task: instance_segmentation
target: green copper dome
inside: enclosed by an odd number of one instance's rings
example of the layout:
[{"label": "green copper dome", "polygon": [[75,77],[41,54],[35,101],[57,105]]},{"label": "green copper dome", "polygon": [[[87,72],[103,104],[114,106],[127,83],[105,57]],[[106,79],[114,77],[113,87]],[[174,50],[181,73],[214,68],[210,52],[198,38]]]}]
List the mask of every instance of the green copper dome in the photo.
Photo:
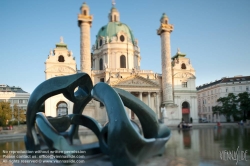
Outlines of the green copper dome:
[{"label": "green copper dome", "polygon": [[166,14],[164,13],[163,12],[161,19],[160,17],[160,21],[162,21],[162,19],[167,18],[168,18]]},{"label": "green copper dome", "polygon": [[87,7],[89,6],[85,3],[87,2],[84,2],[81,7]]},{"label": "green copper dome", "polygon": [[98,43],[99,36],[100,37],[105,37],[105,39],[106,39],[108,35],[109,39],[112,39],[112,37],[117,36],[117,33],[122,31],[127,34],[127,35],[129,39],[127,40],[131,40],[134,45],[134,36],[131,30],[127,25],[120,22],[110,22],[105,26],[101,27],[96,37],[96,43]]}]

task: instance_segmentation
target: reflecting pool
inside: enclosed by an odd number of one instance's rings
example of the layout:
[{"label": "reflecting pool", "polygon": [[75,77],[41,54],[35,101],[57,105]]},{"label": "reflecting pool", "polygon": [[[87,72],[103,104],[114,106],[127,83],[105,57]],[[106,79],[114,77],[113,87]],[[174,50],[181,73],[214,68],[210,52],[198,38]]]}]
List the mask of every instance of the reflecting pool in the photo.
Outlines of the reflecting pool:
[{"label": "reflecting pool", "polygon": [[[215,128],[211,127],[211,128],[198,129],[186,130],[172,130],[172,134],[171,138],[166,145],[166,149],[165,153],[161,156],[159,156],[145,160],[140,166],[167,166],[165,165],[174,166],[199,166],[197,165],[205,166],[228,165],[232,166],[238,165],[243,166],[250,165],[250,128],[238,127],[227,127]],[[2,156],[2,150],[25,150],[23,139],[17,139],[8,141],[0,142],[0,159]],[[95,135],[81,135],[81,141],[88,143],[98,140]],[[0,163],[1,166],[1,160]]]}]

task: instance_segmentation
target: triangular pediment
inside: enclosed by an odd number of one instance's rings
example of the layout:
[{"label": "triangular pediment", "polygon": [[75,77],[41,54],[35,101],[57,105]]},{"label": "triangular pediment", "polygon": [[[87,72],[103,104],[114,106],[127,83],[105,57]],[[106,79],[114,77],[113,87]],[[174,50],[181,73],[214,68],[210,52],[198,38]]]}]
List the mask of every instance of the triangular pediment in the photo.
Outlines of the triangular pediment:
[{"label": "triangular pediment", "polygon": [[178,72],[180,73],[176,73],[174,76],[174,78],[191,78],[195,79],[196,78],[192,73],[186,72]]},{"label": "triangular pediment", "polygon": [[119,87],[119,86],[140,87],[159,87],[159,84],[155,82],[140,76],[136,75],[132,76],[131,76],[117,80],[110,83],[111,86]]},{"label": "triangular pediment", "polygon": [[72,68],[68,66],[53,66],[49,68],[47,68],[45,72],[64,72],[73,73],[71,72],[75,73],[76,71]]}]

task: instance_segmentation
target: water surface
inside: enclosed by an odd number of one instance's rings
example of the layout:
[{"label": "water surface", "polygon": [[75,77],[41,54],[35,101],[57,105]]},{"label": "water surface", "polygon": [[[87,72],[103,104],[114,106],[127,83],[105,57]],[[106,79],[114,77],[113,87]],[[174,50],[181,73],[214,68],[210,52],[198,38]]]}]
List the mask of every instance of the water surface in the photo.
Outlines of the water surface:
[{"label": "water surface", "polygon": [[[167,166],[165,165],[174,166],[195,166],[199,165],[203,166],[230,165],[238,165],[243,166],[250,165],[250,128],[238,127],[231,127],[215,128],[211,127],[211,128],[202,129],[182,130],[172,130],[172,134],[171,138],[165,146],[167,151],[161,156],[148,159],[139,165],[142,166]],[[0,142],[0,159],[2,156],[2,150],[26,150],[24,144],[23,139],[15,139],[17,140],[12,140]],[[82,142],[88,143],[97,141],[96,135],[87,135],[81,135],[80,137]],[[232,152],[237,153],[238,161],[231,158],[226,154]],[[242,158],[242,152],[247,156]]]}]

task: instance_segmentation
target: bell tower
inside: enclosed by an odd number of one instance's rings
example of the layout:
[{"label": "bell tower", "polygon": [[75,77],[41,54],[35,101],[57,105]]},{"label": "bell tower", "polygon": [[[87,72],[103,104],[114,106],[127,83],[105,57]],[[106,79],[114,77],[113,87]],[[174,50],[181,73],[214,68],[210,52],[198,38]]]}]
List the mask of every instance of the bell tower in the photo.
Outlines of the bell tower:
[{"label": "bell tower", "polygon": [[113,0],[112,3],[112,7],[108,17],[109,17],[109,22],[120,22],[120,16],[119,12],[115,7],[115,1]]},{"label": "bell tower", "polygon": [[89,13],[89,9],[88,5],[84,2],[80,9],[81,10],[81,14],[78,15],[78,25],[80,28],[80,70],[90,75],[91,77],[91,60],[90,41],[90,28],[92,24],[92,20],[93,18]]},{"label": "bell tower", "polygon": [[168,18],[164,12],[160,20],[161,24],[158,30],[157,29],[157,34],[160,35],[161,39],[161,52],[162,72],[162,79],[163,99],[163,104],[166,106],[170,104],[173,104],[173,88],[172,73],[171,58],[170,39],[170,34],[173,30],[173,25],[169,24],[168,19]]}]

